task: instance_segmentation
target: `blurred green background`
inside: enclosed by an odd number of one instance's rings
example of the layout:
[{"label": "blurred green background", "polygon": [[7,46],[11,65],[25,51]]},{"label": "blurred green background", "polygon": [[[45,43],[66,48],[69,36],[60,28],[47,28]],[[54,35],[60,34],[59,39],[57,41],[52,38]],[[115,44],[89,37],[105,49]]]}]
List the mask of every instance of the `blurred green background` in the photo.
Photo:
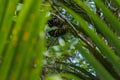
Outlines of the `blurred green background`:
[{"label": "blurred green background", "polygon": [[120,20],[120,1],[118,0],[0,0],[0,80],[119,80],[120,78]]}]

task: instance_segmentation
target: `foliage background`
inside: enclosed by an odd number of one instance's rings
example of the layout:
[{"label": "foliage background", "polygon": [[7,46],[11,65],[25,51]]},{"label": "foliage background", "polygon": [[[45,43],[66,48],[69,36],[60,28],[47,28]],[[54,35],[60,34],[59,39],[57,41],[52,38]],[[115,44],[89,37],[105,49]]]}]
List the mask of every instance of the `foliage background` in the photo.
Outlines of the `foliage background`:
[{"label": "foliage background", "polygon": [[120,4],[120,0],[35,0],[37,1],[31,0],[0,0],[0,80],[119,80],[120,78],[120,36],[120,10],[119,8]]}]

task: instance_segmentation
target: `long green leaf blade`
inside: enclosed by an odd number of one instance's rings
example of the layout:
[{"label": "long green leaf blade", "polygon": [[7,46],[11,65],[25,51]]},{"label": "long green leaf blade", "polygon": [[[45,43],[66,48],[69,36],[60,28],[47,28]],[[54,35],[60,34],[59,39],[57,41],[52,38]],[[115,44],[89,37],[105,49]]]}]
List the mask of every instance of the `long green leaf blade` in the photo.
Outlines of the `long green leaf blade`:
[{"label": "long green leaf blade", "polygon": [[115,53],[106,45],[107,44],[103,41],[102,40],[96,33],[91,30],[90,29],[88,26],[88,24],[77,14],[71,10],[64,6],[65,9],[67,9],[67,11],[71,13],[80,23],[82,27],[85,31],[90,37],[96,45],[100,50],[102,53],[103,54],[105,55],[112,64],[113,65],[115,70],[117,70],[115,71],[119,73],[117,74],[120,74],[120,68],[119,70],[120,66],[120,63],[119,65],[120,59],[117,55],[116,57]]},{"label": "long green leaf blade", "polygon": [[97,73],[101,80],[107,80],[107,79],[111,80],[115,80],[106,70],[94,57],[91,53],[86,52],[86,50],[82,48],[82,45],[80,44],[79,43],[77,47],[78,49],[81,53],[87,60],[95,69]]},{"label": "long green leaf blade", "polygon": [[116,51],[119,56],[120,54],[120,41],[117,36],[113,33],[103,21],[91,10],[90,9],[89,7],[82,2],[80,1],[75,0],[81,7],[87,11],[88,15],[90,15],[95,24],[95,26],[101,33],[101,34],[105,36],[105,37],[108,41],[110,43],[114,46]]}]

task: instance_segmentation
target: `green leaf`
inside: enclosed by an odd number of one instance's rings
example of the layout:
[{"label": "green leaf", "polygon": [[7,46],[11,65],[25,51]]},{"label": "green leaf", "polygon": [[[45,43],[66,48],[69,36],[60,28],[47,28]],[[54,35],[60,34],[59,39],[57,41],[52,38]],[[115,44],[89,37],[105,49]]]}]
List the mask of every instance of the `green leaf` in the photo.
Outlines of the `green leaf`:
[{"label": "green leaf", "polygon": [[111,80],[115,80],[103,66],[99,63],[91,53],[86,52],[86,50],[81,46],[83,45],[79,44],[78,43],[77,48],[86,59],[95,69],[97,73],[101,80],[106,80],[107,79]]},{"label": "green leaf", "polygon": [[119,70],[120,66],[120,63],[119,65],[120,59],[109,47],[108,47],[104,41],[102,41],[102,39],[94,32],[88,27],[88,25],[78,14],[64,6],[63,6],[67,11],[71,13],[74,17],[75,18],[80,22],[81,26],[88,35],[93,41],[100,50],[105,57],[111,62],[114,67],[114,68],[116,71],[116,73],[117,71],[119,75],[120,72],[120,68]]}]

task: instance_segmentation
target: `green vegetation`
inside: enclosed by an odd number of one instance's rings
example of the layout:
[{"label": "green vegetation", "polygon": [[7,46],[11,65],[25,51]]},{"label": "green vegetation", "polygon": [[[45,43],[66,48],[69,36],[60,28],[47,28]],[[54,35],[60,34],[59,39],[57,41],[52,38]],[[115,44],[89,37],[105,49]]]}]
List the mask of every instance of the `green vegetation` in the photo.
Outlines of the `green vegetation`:
[{"label": "green vegetation", "polygon": [[120,7],[120,0],[0,0],[0,80],[119,80],[120,78]]}]

